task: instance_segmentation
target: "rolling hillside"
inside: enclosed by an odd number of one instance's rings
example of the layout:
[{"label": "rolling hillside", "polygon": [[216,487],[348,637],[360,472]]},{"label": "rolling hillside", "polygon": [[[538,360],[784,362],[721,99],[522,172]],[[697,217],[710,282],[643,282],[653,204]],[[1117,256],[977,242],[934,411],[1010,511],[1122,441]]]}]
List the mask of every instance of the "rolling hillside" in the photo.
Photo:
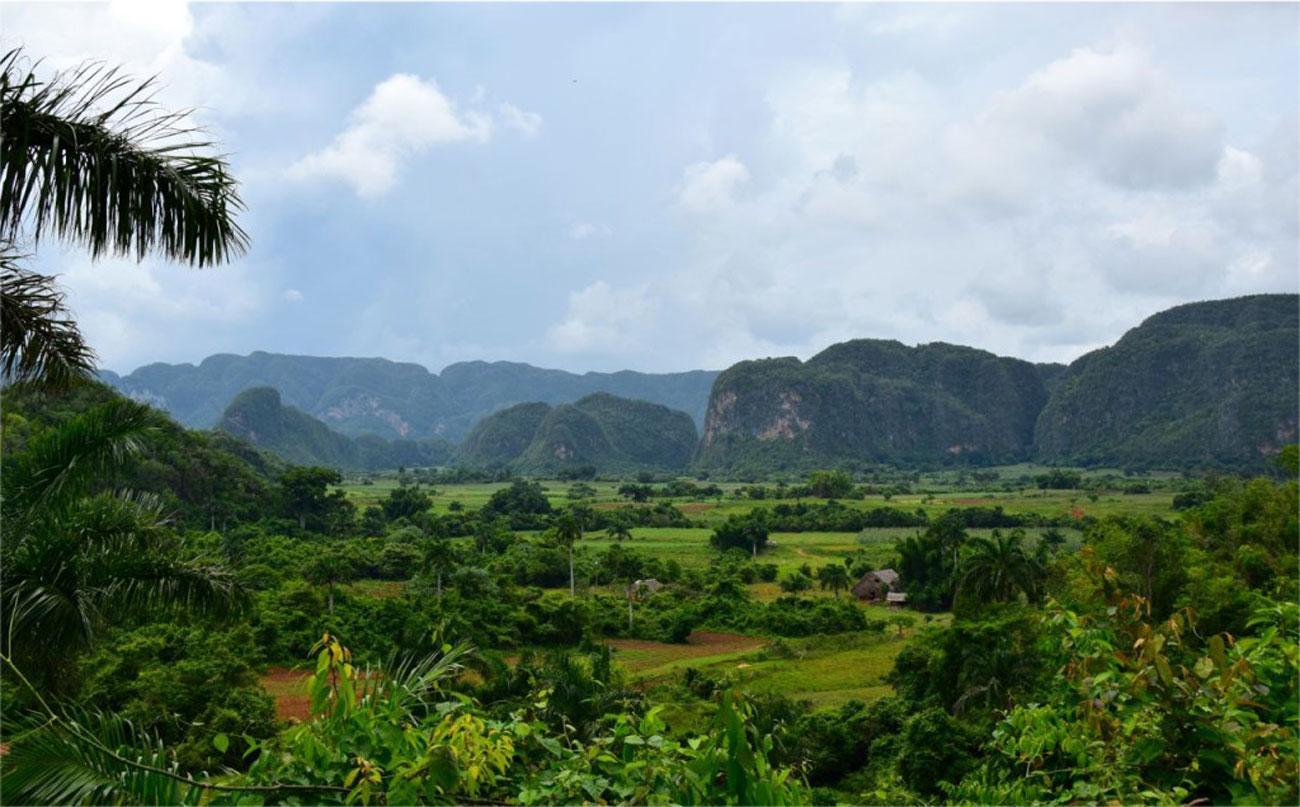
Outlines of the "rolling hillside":
[{"label": "rolling hillside", "polygon": [[463,464],[480,467],[506,465],[524,473],[552,473],[568,468],[592,466],[603,472],[648,469],[683,469],[691,459],[698,435],[689,415],[660,405],[604,394],[593,394],[573,403],[553,407],[540,403],[521,404],[484,418],[467,437],[459,456]]}]

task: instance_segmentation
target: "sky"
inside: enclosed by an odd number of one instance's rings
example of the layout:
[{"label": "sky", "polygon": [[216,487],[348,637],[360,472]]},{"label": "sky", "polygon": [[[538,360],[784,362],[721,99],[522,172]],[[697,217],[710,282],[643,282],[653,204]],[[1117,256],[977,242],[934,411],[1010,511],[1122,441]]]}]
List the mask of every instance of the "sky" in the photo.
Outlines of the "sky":
[{"label": "sky", "polygon": [[22,44],[51,71],[97,58],[161,80],[160,102],[185,109],[221,143],[240,182],[251,249],[232,264],[202,271],[157,259],[92,261],[78,248],[42,241],[35,268],[61,276],[72,308],[104,367],[123,372],[153,361],[195,362],[212,353],[270,352],[383,357],[439,368],[463,360],[513,360],[576,371],[720,369],[749,357],[812,355],[834,342],[863,337],[964,344],[1036,361],[1068,361],[1113,341],[1150,314],[1181,302],[1299,289],[1300,5],[1287,5],[378,4],[168,4],[156,2],[92,5],[0,4],[0,45]]}]

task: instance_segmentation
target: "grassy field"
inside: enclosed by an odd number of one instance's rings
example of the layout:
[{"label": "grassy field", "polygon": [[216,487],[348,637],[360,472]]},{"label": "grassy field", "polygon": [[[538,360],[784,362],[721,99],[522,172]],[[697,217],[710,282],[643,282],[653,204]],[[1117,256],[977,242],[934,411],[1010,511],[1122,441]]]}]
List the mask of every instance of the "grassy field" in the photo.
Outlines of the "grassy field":
[{"label": "grassy field", "polygon": [[[1128,494],[1117,491],[1086,492],[1077,490],[1040,490],[1035,487],[1007,490],[953,489],[937,478],[931,485],[912,485],[915,492],[888,496],[872,495],[860,500],[842,500],[847,507],[866,509],[886,506],[909,510],[921,509],[932,517],[954,507],[1002,507],[1009,513],[1057,517],[1069,515],[1100,517],[1113,514],[1172,515],[1173,490],[1154,489],[1152,493]],[[710,527],[733,514],[747,512],[753,508],[798,503],[797,499],[770,499],[758,501],[738,497],[735,492],[743,486],[737,483],[718,483],[724,492],[721,497],[653,499],[670,502],[690,518]],[[469,511],[483,507],[494,492],[506,487],[507,483],[474,483],[437,486],[433,498],[433,511],[446,514],[454,501]],[[359,508],[379,504],[398,484],[396,476],[377,476],[367,481],[350,480],[340,487]],[[588,483],[596,492],[583,502],[600,510],[632,505],[616,493],[621,482],[602,481]],[[567,495],[573,483],[554,480],[542,480],[543,487],[553,507],[563,507],[575,502]]]},{"label": "grassy field", "polygon": [[814,708],[834,708],[851,700],[872,701],[893,691],[885,680],[897,656],[914,635],[915,627],[900,633],[844,635],[773,641],[722,633],[695,633],[685,645],[629,640],[612,640],[616,661],[631,673],[632,679],[650,684],[666,682],[692,667],[714,679],[737,684],[748,692],[777,694],[811,703]]},{"label": "grassy field", "polygon": [[[760,555],[759,562],[776,564],[782,576],[806,564],[816,568],[863,551],[872,562],[884,566],[895,557],[895,545],[897,541],[916,532],[917,528],[872,528],[860,534],[831,532],[773,533],[769,536],[769,548]],[[634,528],[628,548],[663,561],[676,560],[685,568],[704,568],[718,555],[709,542],[712,531],[707,528]],[[579,546],[581,551],[602,551],[613,544],[602,532],[591,533]],[[1078,541],[1078,530],[1062,530],[1067,536],[1067,548]],[[1028,529],[1029,547],[1044,530]],[[991,534],[992,530],[975,529],[967,531],[971,536]]]}]

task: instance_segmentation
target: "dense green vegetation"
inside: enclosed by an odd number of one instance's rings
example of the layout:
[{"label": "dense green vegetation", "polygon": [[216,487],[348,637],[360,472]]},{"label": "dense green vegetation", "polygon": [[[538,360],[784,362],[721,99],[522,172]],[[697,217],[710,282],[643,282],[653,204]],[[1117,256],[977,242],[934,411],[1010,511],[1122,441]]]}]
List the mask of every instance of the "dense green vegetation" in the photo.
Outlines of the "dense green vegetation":
[{"label": "dense green vegetation", "polygon": [[231,399],[248,388],[270,386],[280,391],[286,403],[315,417],[347,436],[377,435],[391,440],[439,437],[459,443],[481,417],[523,401],[542,401],[553,405],[570,403],[596,392],[649,401],[687,412],[700,424],[715,372],[707,371],[661,374],[631,372],[578,374],[509,362],[468,362],[452,364],[436,375],[420,365],[377,359],[294,356],[259,352],[247,356],[213,355],[196,365],[151,364],[124,375],[102,371],[102,379],[132,397],[149,402],[171,413],[179,422],[193,428],[212,428]]},{"label": "dense green vegetation", "polygon": [[1296,360],[1296,346],[1300,341],[1300,298],[1294,295],[1261,295],[1178,306],[1150,317],[1112,346],[1091,353],[1075,361],[1039,418],[1036,435],[1037,455],[1045,461],[1073,464],[1106,464],[1140,468],[1219,467],[1258,471],[1268,468],[1281,446],[1296,439],[1300,406],[1300,368]]},{"label": "dense green vegetation", "polygon": [[228,406],[216,426],[218,430],[230,433],[289,462],[305,465],[318,465],[354,470],[377,470],[408,466],[431,466],[448,464],[455,449],[443,439],[399,440],[390,441],[371,434],[352,438],[332,430],[322,422],[294,407],[283,405],[279,391],[268,387],[255,387],[240,393]]},{"label": "dense green vegetation", "polygon": [[537,474],[574,473],[581,469],[598,473],[682,469],[688,464],[696,444],[696,428],[688,415],[663,406],[601,393],[587,396],[575,403],[552,407],[543,403],[519,404],[483,418],[468,435],[460,453],[459,461],[472,467],[508,467],[521,472]]}]

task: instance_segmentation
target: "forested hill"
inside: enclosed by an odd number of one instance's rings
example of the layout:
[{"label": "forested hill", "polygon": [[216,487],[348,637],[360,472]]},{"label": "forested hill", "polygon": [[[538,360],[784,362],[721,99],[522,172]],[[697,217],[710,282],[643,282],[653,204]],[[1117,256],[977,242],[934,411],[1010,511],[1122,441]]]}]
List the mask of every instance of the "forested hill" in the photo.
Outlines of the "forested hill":
[{"label": "forested hill", "polygon": [[150,364],[124,376],[104,371],[100,378],[131,397],[154,404],[191,428],[214,427],[229,402],[246,389],[263,386],[278,389],[284,401],[348,436],[371,434],[387,438],[415,439],[438,436],[458,443],[482,416],[519,402],[570,403],[598,391],[648,401],[685,411],[700,425],[716,371],[651,374],[628,371],[578,374],[511,362],[467,362],[450,365],[437,375],[420,365],[375,358],[329,358],[255,352],[247,356],[217,354],[198,364]]},{"label": "forested hill", "polygon": [[271,387],[256,387],[241,392],[228,406],[217,425],[218,430],[230,433],[295,464],[358,470],[375,470],[409,466],[427,466],[446,465],[455,451],[451,444],[440,438],[386,440],[375,435],[364,435],[354,438],[333,431],[326,424],[294,407],[283,405],[280,393]]},{"label": "forested hill", "polygon": [[702,467],[741,470],[812,467],[846,463],[930,464],[952,460],[979,463],[1012,462],[1025,458],[1032,444],[1034,422],[1048,395],[1044,381],[1057,371],[975,349],[940,343],[910,347],[895,341],[856,340],[834,345],[804,363],[792,357],[743,362],[721,373],[713,389],[697,461]]},{"label": "forested hill", "polygon": [[938,343],[913,347],[890,341],[858,340],[834,345],[806,362],[787,357],[741,362],[719,375],[711,396],[697,462],[701,467],[733,472],[883,463],[904,466],[1021,461],[1148,468],[1218,468],[1255,471],[1267,468],[1279,446],[1296,440],[1300,371],[1300,296],[1259,295],[1178,306],[1150,317],[1112,346],[1086,355],[1069,365],[1035,365],[973,349]]},{"label": "forested hill", "polygon": [[1184,305],[1154,315],[1123,336],[1115,345],[1089,353],[1074,362],[1038,420],[1035,453],[1043,461],[1145,467],[1221,467],[1252,470],[1265,468],[1281,445],[1297,439],[1297,412],[1300,407],[1300,298],[1295,295],[1261,295]]},{"label": "forested hill", "polygon": [[506,466],[525,473],[551,473],[588,466],[603,472],[649,469],[682,469],[689,463],[697,441],[697,430],[688,414],[656,404],[599,393],[569,404],[552,407],[544,403],[528,403],[510,407],[483,419],[473,429],[462,447],[460,459],[465,465],[481,467]]}]

